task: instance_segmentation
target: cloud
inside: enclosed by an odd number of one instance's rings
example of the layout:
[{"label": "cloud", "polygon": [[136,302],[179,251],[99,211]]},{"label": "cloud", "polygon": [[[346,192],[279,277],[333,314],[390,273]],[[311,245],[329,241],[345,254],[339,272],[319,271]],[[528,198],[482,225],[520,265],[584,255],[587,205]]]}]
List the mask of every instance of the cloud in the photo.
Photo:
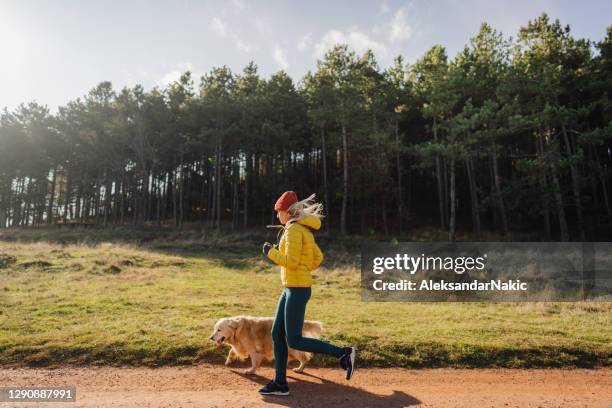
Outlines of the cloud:
[{"label": "cloud", "polygon": [[311,43],[311,33],[307,33],[300,38],[297,44],[297,49],[302,52],[306,50]]},{"label": "cloud", "polygon": [[237,9],[240,10],[244,10],[246,6],[244,2],[241,0],[231,0],[231,4]]},{"label": "cloud", "polygon": [[[419,34],[410,23],[408,11],[413,6],[409,5],[393,10],[389,6],[388,2],[381,3],[381,11],[379,15],[379,20],[381,24],[367,27],[359,27],[355,26],[343,29],[338,28],[327,31],[314,45],[314,56],[322,59],[327,51],[337,44],[346,44],[358,54],[362,54],[368,50],[372,50],[382,63],[388,62],[392,55],[400,53],[405,50],[406,42]],[[298,44],[298,49],[301,50],[302,40]]]},{"label": "cloud", "polygon": [[254,22],[255,27],[260,34],[269,36],[273,35],[273,28],[272,30],[273,25],[269,22],[264,20],[263,17],[258,16],[258,17]]},{"label": "cloud", "polygon": [[194,75],[192,63],[186,62],[188,63],[183,63],[177,64],[175,68],[160,77],[155,81],[157,85],[161,87],[165,87],[171,84],[179,79],[182,74],[186,71],[191,71]]},{"label": "cloud", "polygon": [[394,43],[401,41],[408,40],[412,35],[413,31],[411,26],[407,23],[405,15],[405,8],[399,8],[387,26],[387,38],[389,42]]},{"label": "cloud", "polygon": [[390,7],[387,0],[386,2],[386,0],[381,3],[379,11],[379,14],[387,14],[389,11],[390,13]]},{"label": "cloud", "polygon": [[248,43],[242,40],[237,34],[233,34],[232,37],[233,44],[240,50],[244,52],[248,53],[252,51],[252,46]]},{"label": "cloud", "polygon": [[356,28],[352,28],[345,31],[335,29],[327,32],[315,46],[315,56],[318,58],[323,58],[326,52],[336,44],[346,44],[358,53],[362,53],[370,49],[377,53],[385,54],[387,50],[387,46],[382,42],[375,40],[367,33]]},{"label": "cloud", "polygon": [[225,24],[219,17],[215,16],[212,20],[211,25],[211,29],[217,34],[222,37],[226,37],[227,36],[227,32]]},{"label": "cloud", "polygon": [[253,47],[249,43],[245,41],[237,34],[231,31],[223,20],[216,15],[212,20],[210,26],[211,30],[221,37],[225,38],[229,38],[234,46],[239,50],[248,53],[252,51]]},{"label": "cloud", "polygon": [[286,70],[289,66],[289,64],[287,60],[286,50],[277,45],[274,49],[273,53],[273,57],[281,69]]}]

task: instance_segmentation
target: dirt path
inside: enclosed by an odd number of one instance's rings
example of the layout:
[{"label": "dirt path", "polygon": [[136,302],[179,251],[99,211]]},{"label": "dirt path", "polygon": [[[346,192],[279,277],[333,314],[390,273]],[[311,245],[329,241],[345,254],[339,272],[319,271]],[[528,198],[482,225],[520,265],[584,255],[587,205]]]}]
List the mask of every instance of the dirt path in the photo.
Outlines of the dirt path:
[{"label": "dirt path", "polygon": [[77,386],[77,403],[0,403],[0,407],[61,407],[248,407],[272,405],[294,407],[382,407],[386,408],[412,406],[433,407],[609,407],[612,400],[612,370],[530,370],[484,369],[465,370],[445,369],[412,370],[402,369],[365,369],[357,371],[353,380],[346,382],[340,369],[310,368],[303,374],[290,374],[291,397],[259,396],[257,390],[273,374],[270,367],[261,368],[261,376],[249,377],[242,375],[242,369],[205,365],[194,367],[169,367],[156,369],[138,368],[67,368],[50,370],[44,369],[0,369],[0,386]]}]

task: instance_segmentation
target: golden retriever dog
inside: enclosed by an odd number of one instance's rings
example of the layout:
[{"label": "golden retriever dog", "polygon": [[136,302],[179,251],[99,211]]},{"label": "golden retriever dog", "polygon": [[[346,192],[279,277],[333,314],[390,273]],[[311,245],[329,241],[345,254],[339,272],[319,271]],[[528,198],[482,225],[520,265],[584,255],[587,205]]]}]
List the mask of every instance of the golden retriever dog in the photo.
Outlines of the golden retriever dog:
[{"label": "golden retriever dog", "polygon": [[[237,316],[220,319],[215,325],[210,339],[216,342],[219,347],[224,343],[230,344],[231,348],[224,365],[228,365],[237,359],[243,361],[249,356],[251,360],[251,368],[245,370],[245,374],[253,375],[264,360],[270,361],[274,360],[271,330],[274,318],[266,317]],[[301,365],[293,370],[299,373],[303,372],[305,365],[313,357],[310,353],[288,348],[288,360],[298,360]],[[322,322],[305,320],[303,327],[303,336],[319,338],[322,330]]]}]

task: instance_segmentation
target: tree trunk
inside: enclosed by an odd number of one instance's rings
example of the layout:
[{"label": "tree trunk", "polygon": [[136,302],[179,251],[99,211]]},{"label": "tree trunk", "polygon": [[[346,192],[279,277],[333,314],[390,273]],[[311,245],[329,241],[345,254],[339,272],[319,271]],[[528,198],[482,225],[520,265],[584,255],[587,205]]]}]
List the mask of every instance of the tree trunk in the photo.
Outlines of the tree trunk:
[{"label": "tree trunk", "polygon": [[172,185],[172,195],[173,217],[175,227],[177,227],[179,223],[178,212],[178,198],[176,169],[177,169],[176,156],[173,156],[173,167],[171,175]]},{"label": "tree trunk", "polygon": [[121,193],[122,175],[115,181],[114,185],[114,189],[113,220],[114,224],[119,224],[120,222],[120,207]]},{"label": "tree trunk", "polygon": [[405,213],[405,217],[409,220],[411,219],[412,199],[412,180],[413,176],[410,165],[406,170],[406,180],[407,186],[406,190]]},{"label": "tree trunk", "polygon": [[449,232],[449,240],[454,242],[456,233],[456,211],[455,194],[456,196],[455,187],[455,158],[453,152],[451,156],[450,169],[450,209]]},{"label": "tree trunk", "polygon": [[140,197],[139,188],[139,178],[137,174],[134,174],[133,180],[134,182],[132,188],[133,188],[132,199],[132,226],[138,226],[139,206],[139,195]]},{"label": "tree trunk", "polygon": [[103,219],[104,225],[108,224],[111,214],[111,210],[112,196],[111,192],[112,186],[112,178],[105,171],[105,180],[106,182],[105,186],[104,215]]},{"label": "tree trunk", "polygon": [[206,203],[205,202],[206,194],[206,190],[207,182],[206,184],[207,176],[207,163],[206,159],[202,159],[201,164],[201,177],[202,179],[200,187],[199,208],[199,214],[198,214],[200,226],[203,226],[204,222],[204,211]]},{"label": "tree trunk", "polygon": [[[155,202],[156,206],[155,217],[155,221],[158,227],[162,226],[161,225],[161,209],[162,197],[164,192],[161,186],[161,181],[158,177],[158,179],[153,179],[155,182]],[[159,175],[161,177],[163,173]]]},{"label": "tree trunk", "polygon": [[259,181],[261,168],[260,157],[257,153],[254,156],[253,170],[253,174],[251,188],[253,192],[252,207],[252,212],[255,222],[257,222],[258,208],[258,204],[261,199],[261,195],[258,195],[257,192],[260,191],[259,186],[260,186]]},{"label": "tree trunk", "polygon": [[[440,158],[437,153],[435,156],[436,175],[438,192],[439,210],[439,214],[440,228],[444,230],[446,226],[445,217],[445,209],[442,179],[441,169]],[[433,123],[433,128],[434,140],[437,144],[438,141],[437,132],[437,122],[434,116]]]},{"label": "tree trunk", "polygon": [[389,235],[388,223],[387,221],[386,206],[385,197],[383,194],[382,199],[382,218],[384,234],[387,236]]},{"label": "tree trunk", "polygon": [[22,206],[23,188],[25,181],[24,177],[19,178],[18,176],[16,183],[16,191],[14,196],[15,198],[13,205],[13,215],[12,226],[19,226],[21,222],[22,212]]},{"label": "tree trunk", "polygon": [[346,221],[347,215],[348,193],[349,189],[348,170],[348,139],[346,126],[343,123],[342,128],[342,135],[343,157],[343,193],[341,215],[341,234],[344,235],[346,234]]},{"label": "tree trunk", "polygon": [[[328,185],[327,172],[327,159],[326,146],[325,131],[322,127],[321,132],[321,140],[322,150],[321,155],[323,179],[324,200],[325,204],[325,211],[328,217],[330,216],[331,209],[329,205]],[[325,224],[325,229],[326,235],[329,235],[330,227],[329,217]]]},{"label": "tree trunk", "polygon": [[184,158],[182,150],[180,156],[179,169],[178,192],[179,202],[178,206],[179,212],[178,217],[178,223],[179,229],[183,229],[184,219],[185,195],[185,167],[183,162]]},{"label": "tree trunk", "polygon": [[239,171],[239,167],[237,163],[238,158],[233,158],[233,163],[231,163],[232,169],[232,207],[231,211],[232,215],[232,221],[231,228],[233,232],[237,228],[238,220],[239,201],[238,198],[239,191],[238,187],[239,177],[238,173]]},{"label": "tree trunk", "polygon": [[[557,212],[559,223],[561,237],[561,241],[565,242],[569,241],[569,236],[563,200],[556,163],[549,163],[549,166],[553,182],[555,202],[557,207]],[[546,138],[550,134],[549,129],[546,134]],[[547,138],[545,143],[548,144]]]},{"label": "tree trunk", "polygon": [[217,135],[217,143],[216,166],[216,207],[215,228],[220,231],[221,225],[221,210],[222,188],[221,171],[222,143],[222,139],[220,135]]},{"label": "tree trunk", "polygon": [[398,181],[398,222],[399,234],[402,234],[403,218],[403,203],[402,180],[402,171],[400,163],[400,147],[401,145],[399,135],[399,122],[396,118],[395,125],[395,131],[396,153],[396,166]]},{"label": "tree trunk", "polygon": [[[546,166],[543,166],[540,172],[540,185],[542,193],[542,208],[544,217],[545,225],[545,230],[546,238],[550,240],[551,236],[551,230],[550,213],[548,195],[548,186]],[[544,153],[543,140],[542,142],[543,136],[540,131],[537,136],[538,155],[542,158]]]},{"label": "tree trunk", "polygon": [[[53,174],[51,184],[51,190],[50,192],[47,213],[47,225],[51,225],[53,222],[53,210],[55,194],[55,188],[57,177],[57,167],[53,167]],[[45,181],[47,180],[46,176],[45,178],[44,177]]]},{"label": "tree trunk", "polygon": [[122,178],[120,188],[120,224],[122,225],[125,223],[126,213],[127,189],[127,182],[125,172],[126,171],[122,169]]},{"label": "tree trunk", "polygon": [[[36,225],[38,227],[44,224],[48,208],[47,197],[50,193],[49,188],[49,182],[46,176],[43,182],[39,189],[40,193],[38,196],[38,200],[35,204],[36,208],[36,216],[37,220]],[[57,201],[54,197],[54,206]],[[52,219],[54,219],[53,210],[52,211]]]},{"label": "tree trunk", "polygon": [[[8,200],[10,192],[11,191],[7,188],[8,189],[4,189],[3,193],[0,197],[0,229],[3,229],[7,227],[6,222],[7,224],[7,211],[9,200]],[[9,184],[10,186],[10,181]]]},{"label": "tree trunk", "polygon": [[[273,149],[273,153],[272,157],[270,157],[267,165],[269,170],[268,174],[272,174],[272,186],[274,186],[273,192],[277,192],[276,190],[278,185],[277,176],[277,164],[278,160],[277,149],[276,144]],[[274,224],[276,220],[275,217],[275,213],[272,208],[264,207],[262,213],[262,222],[265,226],[265,223]],[[266,223],[266,215],[270,216],[269,220]]]},{"label": "tree trunk", "polygon": [[450,192],[450,184],[449,180],[450,176],[449,166],[447,163],[447,157],[443,156],[441,158],[442,186],[444,209],[444,215],[445,225],[449,225],[449,216],[450,218],[449,211],[450,209],[448,204],[450,203],[449,190]]},{"label": "tree trunk", "polygon": [[561,237],[561,241],[565,242],[569,241],[569,236],[566,218],[560,185],[556,167],[553,165],[551,165],[551,172],[553,181],[553,185],[555,190],[555,197],[557,208]]},{"label": "tree trunk", "polygon": [[612,228],[612,211],[610,205],[605,173],[602,167],[596,147],[591,146],[595,159],[598,179],[601,184],[602,188],[602,193],[607,216],[610,223],[610,228]]},{"label": "tree trunk", "polygon": [[63,224],[67,224],[69,209],[71,205],[72,191],[72,178],[69,172],[66,171],[64,172],[66,181],[66,188],[64,196],[64,201],[63,220]]},{"label": "tree trunk", "polygon": [[75,218],[78,223],[82,222],[81,219],[82,204],[83,186],[83,180],[81,179],[80,178],[77,190],[77,194],[75,206]]},{"label": "tree trunk", "polygon": [[579,236],[580,241],[584,241],[585,239],[584,223],[581,200],[580,187],[580,177],[577,166],[574,162],[572,157],[574,153],[570,143],[565,125],[562,125],[562,132],[564,141],[569,159],[573,193],[576,207],[576,211],[578,224]]},{"label": "tree trunk", "polygon": [[252,166],[251,168],[252,161],[252,157],[249,153],[246,157],[245,166],[244,192],[243,209],[243,229],[246,230],[248,226],[248,206],[249,186],[250,181],[251,183],[252,171]]},{"label": "tree trunk", "polygon": [[83,197],[83,201],[82,222],[85,223],[89,222],[90,211],[91,207],[91,185],[88,177],[85,184],[84,188]]},{"label": "tree trunk", "polygon": [[94,184],[94,188],[95,190],[93,206],[94,206],[93,211],[94,209],[93,217],[94,215],[94,223],[99,226],[99,210],[101,199],[101,193],[100,188],[99,177],[97,174],[96,177]]},{"label": "tree trunk", "polygon": [[473,167],[473,163],[471,157],[466,160],[466,167],[467,171],[470,190],[471,200],[472,214],[473,228],[473,232],[477,240],[480,240],[481,227],[480,224],[480,214],[476,182]]},{"label": "tree trunk", "polygon": [[[7,204],[5,207],[6,220],[6,224],[7,228],[11,227],[13,225],[15,212],[14,209],[14,201],[16,201],[16,196],[17,192],[12,190],[13,179],[11,178],[7,187],[7,191],[8,197]],[[13,209],[13,211],[10,210]]]},{"label": "tree trunk", "polygon": [[152,220],[152,213],[153,197],[155,196],[154,192],[155,184],[155,178],[154,174],[156,169],[154,167],[147,175],[147,187],[146,198],[147,206],[145,216],[145,222]]},{"label": "tree trunk", "polygon": [[167,215],[169,206],[169,202],[171,199],[171,192],[170,188],[171,184],[171,172],[166,170],[165,174],[162,192],[163,196],[161,198],[162,203],[161,204],[161,219],[164,223],[167,219]]},{"label": "tree trunk", "polygon": [[498,168],[497,153],[497,148],[495,143],[493,143],[492,154],[492,160],[494,181],[496,202],[499,209],[500,217],[501,217],[503,234],[508,234],[508,224],[504,201],[501,191],[501,185]]},{"label": "tree trunk", "polygon": [[215,194],[216,182],[215,178],[216,178],[213,174],[213,169],[209,167],[208,177],[207,204],[207,224],[209,228],[213,227],[214,216],[215,212]]}]

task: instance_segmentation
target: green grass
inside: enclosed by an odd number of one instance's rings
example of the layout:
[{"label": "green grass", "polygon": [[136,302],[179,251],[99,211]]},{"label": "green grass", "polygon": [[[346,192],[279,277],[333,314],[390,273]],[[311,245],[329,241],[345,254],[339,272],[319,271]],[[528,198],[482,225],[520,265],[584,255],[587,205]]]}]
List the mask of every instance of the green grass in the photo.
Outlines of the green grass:
[{"label": "green grass", "polygon": [[[117,230],[48,230],[0,232],[0,366],[114,365],[139,365],[190,364],[200,361],[221,363],[228,349],[217,349],[208,339],[214,322],[221,317],[242,314],[271,317],[281,287],[278,271],[258,257],[260,243],[267,238],[250,235],[217,235],[194,231],[180,232],[121,229]],[[361,303],[355,240],[333,242],[322,239],[321,244],[327,256],[325,267],[315,272],[316,280],[306,318],[324,321],[324,338],[339,344],[356,344],[360,351],[360,366],[452,367],[592,367],[612,365],[612,303]],[[335,365],[335,360],[317,356],[316,364]]]}]

